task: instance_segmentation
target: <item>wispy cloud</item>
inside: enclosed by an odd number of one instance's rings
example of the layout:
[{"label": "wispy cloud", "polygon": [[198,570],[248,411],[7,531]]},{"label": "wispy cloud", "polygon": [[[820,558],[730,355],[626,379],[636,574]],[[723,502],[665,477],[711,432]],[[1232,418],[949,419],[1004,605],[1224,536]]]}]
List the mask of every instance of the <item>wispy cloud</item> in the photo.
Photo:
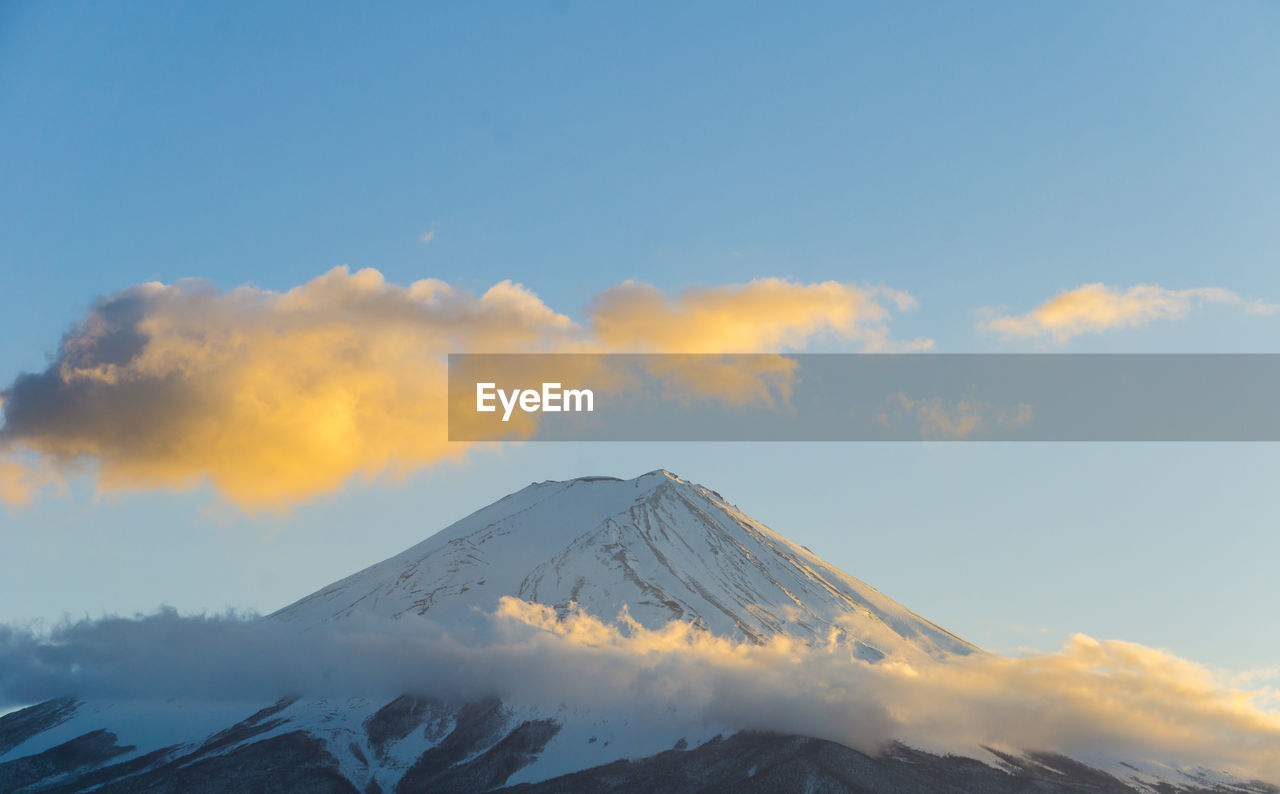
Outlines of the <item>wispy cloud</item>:
[{"label": "wispy cloud", "polygon": [[0,458],[0,502],[8,506],[24,506],[31,503],[36,493],[50,486],[59,491],[65,490],[65,480],[56,469],[44,461],[37,459],[20,462]]},{"label": "wispy cloud", "polygon": [[29,470],[16,462],[8,461],[0,461],[0,502],[12,505],[25,505],[30,503],[33,489]]},{"label": "wispy cloud", "polygon": [[1206,304],[1217,304],[1235,307],[1252,314],[1270,314],[1276,312],[1280,306],[1243,298],[1230,290],[1218,287],[1207,287],[1173,290],[1156,285],[1140,284],[1124,288],[1092,283],[1063,292],[1024,314],[1012,315],[986,308],[980,327],[1008,338],[1040,338],[1063,342],[1080,335],[1141,326],[1157,320],[1176,320],[1185,317],[1193,308]]},{"label": "wispy cloud", "polygon": [[143,284],[105,297],[63,338],[55,360],[44,372],[21,375],[5,390],[0,445],[10,454],[0,494],[16,502],[31,497],[13,456],[24,451],[62,471],[87,461],[102,489],[183,488],[205,479],[239,506],[254,509],[283,507],[339,488],[353,476],[399,475],[462,456],[467,446],[447,442],[447,352],[761,352],[800,348],[822,336],[845,340],[862,349],[890,348],[890,309],[911,306],[905,293],[830,282],[806,285],[778,279],[692,289],[670,295],[644,283],[628,282],[602,293],[589,307],[583,324],[551,308],[527,287],[505,280],[477,296],[430,278],[404,286],[388,283],[377,270],[339,268],[283,293],[244,287],[223,293],[199,281]]},{"label": "wispy cloud", "polygon": [[971,399],[945,401],[938,397],[912,399],[900,393],[889,397],[879,408],[875,419],[882,425],[890,428],[906,423],[918,426],[921,438],[928,440],[961,440],[992,428],[1009,428],[1025,426],[1032,418],[1032,407],[1024,403],[1007,406],[994,405]]}]

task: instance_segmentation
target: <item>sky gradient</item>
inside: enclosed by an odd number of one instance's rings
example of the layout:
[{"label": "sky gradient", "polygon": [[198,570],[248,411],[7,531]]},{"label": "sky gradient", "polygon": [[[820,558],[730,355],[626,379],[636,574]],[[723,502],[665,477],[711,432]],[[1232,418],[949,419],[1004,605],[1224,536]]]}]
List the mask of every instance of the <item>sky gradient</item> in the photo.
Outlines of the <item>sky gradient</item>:
[{"label": "sky gradient", "polygon": [[[342,265],[379,270],[389,290],[436,278],[473,297],[509,279],[551,311],[590,331],[602,297],[631,278],[652,285],[677,309],[688,291],[771,278],[909,293],[913,305],[888,303],[892,341],[928,340],[941,352],[1276,352],[1280,339],[1280,200],[1279,9],[1267,3],[986,4],[979,9],[921,3],[742,9],[726,4],[343,5],[339,4],[15,3],[0,9],[0,141],[6,164],[0,186],[0,383],[46,367],[98,299],[147,282],[203,278],[219,291],[251,285],[267,302]],[[273,511],[249,510],[215,486],[97,491],[93,461],[26,503],[0,507],[0,621],[56,620],[61,614],[247,608],[267,612],[403,548],[527,482],[591,474],[633,476],[661,467],[717,490],[762,521],[950,630],[993,650],[1058,647],[1073,632],[1143,643],[1239,672],[1280,661],[1273,619],[1277,463],[1274,445],[570,444],[491,447],[370,481],[359,476]],[[868,337],[835,313],[785,346],[811,352],[868,350]],[[674,317],[699,329],[695,304]]]}]

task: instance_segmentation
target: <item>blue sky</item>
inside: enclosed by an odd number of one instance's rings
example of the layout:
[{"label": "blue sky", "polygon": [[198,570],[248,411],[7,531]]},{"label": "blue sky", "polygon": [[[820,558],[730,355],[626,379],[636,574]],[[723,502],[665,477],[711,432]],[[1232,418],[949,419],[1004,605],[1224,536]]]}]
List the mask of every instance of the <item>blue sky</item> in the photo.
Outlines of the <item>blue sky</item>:
[{"label": "blue sky", "polygon": [[[808,4],[805,8],[700,4],[231,4],[8,3],[0,12],[0,144],[6,156],[0,187],[0,382],[40,368],[95,298],[145,281],[202,277],[223,288],[291,289],[339,265],[376,268],[397,285],[432,276],[478,293],[506,278],[524,284],[554,309],[578,320],[591,297],[629,278],[671,291],[771,277],[893,286],[919,301],[892,321],[895,338],[930,337],[942,351],[1276,352],[1280,318],[1209,304],[1178,318],[1056,342],[1002,338],[978,327],[981,306],[1021,313],[1084,283],[1226,288],[1248,300],[1280,303],[1280,149],[1279,8],[1265,3]],[[210,488],[97,495],[88,477],[73,477],[69,492],[0,511],[0,622],[155,608],[272,610],[346,573],[398,551],[464,514],[533,480],[597,473],[633,476],[661,466],[715,488],[757,517],[946,627],[989,648],[1056,647],[1072,632],[1139,641],[1234,670],[1269,665],[1280,656],[1272,624],[1276,449],[1266,445],[675,445],[538,445],[479,451],[465,463],[347,487],[278,515],[245,514]],[[828,338],[809,350],[857,349]]]}]

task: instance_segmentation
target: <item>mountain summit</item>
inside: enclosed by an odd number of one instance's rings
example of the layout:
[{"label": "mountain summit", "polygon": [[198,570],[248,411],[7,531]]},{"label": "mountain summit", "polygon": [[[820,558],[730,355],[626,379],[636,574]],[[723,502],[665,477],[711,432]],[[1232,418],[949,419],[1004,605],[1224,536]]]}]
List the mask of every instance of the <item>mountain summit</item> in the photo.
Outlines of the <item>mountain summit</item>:
[{"label": "mountain summit", "polygon": [[975,652],[975,648],[748,516],[716,492],[659,469],[630,480],[601,476],[535,483],[468,516],[404,552],[324,588],[272,615],[277,620],[307,623],[337,620],[363,612],[385,617],[428,616],[439,623],[460,620],[475,609],[492,612],[503,595],[552,606],[562,616],[575,607],[602,619],[613,619],[623,611],[648,629],[673,621],[686,622],[717,635],[758,643],[782,634],[810,643],[847,641],[861,658],[874,662],[888,654],[917,651],[937,657]]}]

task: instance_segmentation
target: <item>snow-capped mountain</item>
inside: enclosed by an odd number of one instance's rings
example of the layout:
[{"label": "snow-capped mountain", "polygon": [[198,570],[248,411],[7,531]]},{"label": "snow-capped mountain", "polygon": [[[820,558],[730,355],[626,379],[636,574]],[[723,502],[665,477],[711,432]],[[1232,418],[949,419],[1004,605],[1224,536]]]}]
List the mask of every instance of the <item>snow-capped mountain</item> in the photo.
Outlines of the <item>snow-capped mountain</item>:
[{"label": "snow-capped mountain", "polygon": [[625,608],[632,619],[649,629],[677,620],[733,639],[757,641],[782,633],[811,642],[827,642],[834,633],[853,644],[862,658],[875,662],[889,652],[918,651],[937,657],[975,652],[975,648],[748,516],[715,492],[661,469],[627,481],[604,476],[535,483],[470,515],[402,553],[318,591],[271,616],[282,621],[307,623],[336,620],[362,612],[396,618],[420,615],[448,624],[478,609],[491,612],[504,594],[551,606],[563,614],[573,605],[597,617],[614,618]]},{"label": "snow-capped mountain", "polygon": [[[818,737],[744,731],[712,720],[678,723],[667,712],[639,714],[609,706],[512,702],[474,691],[467,695],[331,696],[278,692],[279,700],[139,698],[117,700],[56,698],[0,717],[0,792],[329,792],[353,794],[519,790],[523,792],[704,791],[1020,792],[1024,791],[1278,794],[1274,787],[1172,767],[1120,765],[1104,771],[1059,755],[973,747],[973,758],[935,754],[897,744],[874,756]],[[504,595],[544,604],[562,615],[577,609],[602,619],[631,620],[653,630],[678,620],[740,643],[763,643],[779,635],[849,651],[876,669],[887,654],[899,660],[926,656],[943,664],[980,651],[752,519],[715,492],[661,470],[627,481],[603,476],[534,484],[489,505],[392,558],[352,575],[250,625],[288,643],[355,625],[361,631],[418,635],[416,624],[448,630],[493,612]]]}]

